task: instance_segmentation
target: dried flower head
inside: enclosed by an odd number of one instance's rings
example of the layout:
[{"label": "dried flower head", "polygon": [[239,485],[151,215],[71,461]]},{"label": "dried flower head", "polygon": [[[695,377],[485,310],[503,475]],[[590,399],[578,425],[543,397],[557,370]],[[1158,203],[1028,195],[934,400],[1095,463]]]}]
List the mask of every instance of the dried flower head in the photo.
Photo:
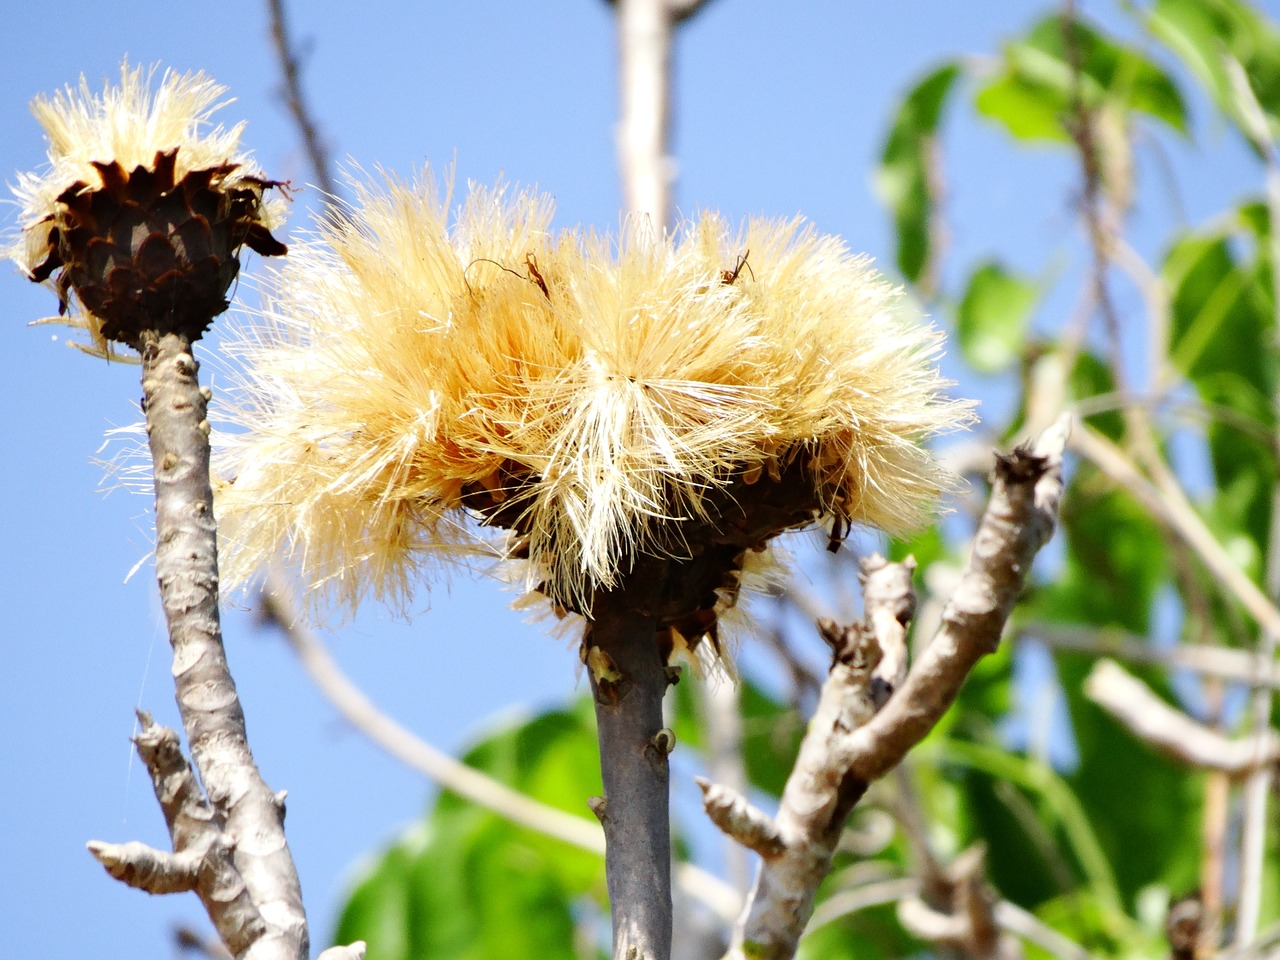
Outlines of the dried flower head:
[{"label": "dried flower head", "polygon": [[52,279],[65,315],[74,295],[84,312],[68,321],[91,332],[91,353],[107,355],[110,340],[136,347],[140,328],[179,332],[196,340],[227,304],[225,294],[238,271],[237,251],[243,244],[266,256],[283,254],[286,248],[269,233],[276,214],[263,197],[267,189],[281,185],[257,175],[238,146],[243,124],[227,129],[209,124],[226,90],[203,74],[165,74],[153,93],[154,70],[124,64],[119,85],[94,95],[83,76],[78,89],[66,88],[51,99],[37,98],[31,108],[47,134],[49,167],[43,174],[22,174],[14,190],[22,207],[23,234],[6,252],[37,283]]},{"label": "dried flower head", "polygon": [[366,592],[403,603],[424,562],[477,542],[478,526],[508,530],[507,553],[528,561],[530,584],[563,609],[589,615],[593,595],[643,573],[661,582],[656,595],[664,647],[715,635],[716,617],[735,598],[745,558],[783,530],[828,521],[834,543],[856,522],[899,532],[923,522],[949,480],[921,442],[968,420],[968,405],[947,400],[935,363],[940,337],[902,309],[895,290],[836,239],[795,222],[752,222],[738,234],[710,214],[670,239],[631,225],[620,239],[550,231],[551,202],[531,193],[473,190],[454,220],[427,176],[419,183],[360,188],[352,208],[321,223],[316,240],[293,251],[260,323],[229,339],[245,370],[235,432],[223,436],[225,483],[219,493],[227,575],[239,580],[283,551],[319,591],[352,608]]}]

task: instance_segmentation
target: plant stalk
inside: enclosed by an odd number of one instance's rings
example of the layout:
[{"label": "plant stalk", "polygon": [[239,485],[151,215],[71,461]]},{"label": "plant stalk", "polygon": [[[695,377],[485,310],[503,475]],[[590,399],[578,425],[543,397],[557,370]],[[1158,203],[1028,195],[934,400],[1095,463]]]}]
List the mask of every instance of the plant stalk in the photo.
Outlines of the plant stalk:
[{"label": "plant stalk", "polygon": [[147,429],[153,461],[156,502],[156,571],[173,651],[173,670],[177,702],[194,761],[209,800],[224,819],[224,830],[235,842],[234,860],[251,898],[267,922],[268,932],[242,955],[257,960],[305,960],[309,955],[308,936],[298,877],[283,831],[283,807],[262,779],[248,746],[244,716],[226,658],[220,629],[216,527],[209,473],[209,427],[206,417],[208,394],[199,387],[198,368],[187,339],[182,335],[143,330],[139,342]]},{"label": "plant stalk", "polygon": [[670,960],[672,919],[668,754],[673,741],[663,732],[662,703],[669,677],[656,641],[656,620],[637,583],[617,591],[596,593],[587,641],[589,670],[594,695],[605,804],[595,806],[606,836],[606,874],[612,920],[615,960]]}]

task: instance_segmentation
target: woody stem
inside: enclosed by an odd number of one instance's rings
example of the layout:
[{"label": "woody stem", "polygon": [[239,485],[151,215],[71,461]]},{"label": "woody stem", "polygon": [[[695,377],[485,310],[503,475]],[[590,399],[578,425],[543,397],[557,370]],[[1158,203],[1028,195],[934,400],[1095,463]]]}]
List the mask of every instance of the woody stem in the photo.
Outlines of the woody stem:
[{"label": "woody stem", "polygon": [[599,811],[606,838],[606,875],[612,915],[615,960],[669,960],[672,936],[671,861],[669,818],[669,740],[663,736],[662,700],[669,680],[656,640],[656,619],[643,593],[650,593],[631,583],[618,590],[596,593],[587,644],[596,649],[594,664],[607,664],[608,670],[589,669],[594,694],[605,804]]}]

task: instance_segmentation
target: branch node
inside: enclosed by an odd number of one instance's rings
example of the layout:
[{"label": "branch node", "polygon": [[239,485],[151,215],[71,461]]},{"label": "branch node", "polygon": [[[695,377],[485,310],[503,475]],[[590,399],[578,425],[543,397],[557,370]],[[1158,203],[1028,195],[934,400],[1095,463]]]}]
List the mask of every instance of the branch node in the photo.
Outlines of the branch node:
[{"label": "branch node", "polygon": [[159,850],[137,841],[120,844],[113,844],[100,841],[89,841],[86,847],[112,877],[132,887],[154,894],[185,892],[196,889],[200,864],[205,851],[199,850],[171,853]]},{"label": "branch node", "polygon": [[714,783],[703,777],[695,777],[695,781],[703,793],[703,805],[710,819],[725,834],[758,854],[767,861],[781,855],[786,849],[786,844],[778,825],[773,819],[752,805],[743,795],[729,787]]},{"label": "branch node", "polygon": [[653,751],[659,756],[669,756],[676,747],[676,739],[673,729],[663,727],[649,740],[648,749]]},{"label": "branch node", "polygon": [[599,822],[603,825],[607,819],[607,801],[605,797],[597,796],[590,796],[587,801],[587,805]]}]

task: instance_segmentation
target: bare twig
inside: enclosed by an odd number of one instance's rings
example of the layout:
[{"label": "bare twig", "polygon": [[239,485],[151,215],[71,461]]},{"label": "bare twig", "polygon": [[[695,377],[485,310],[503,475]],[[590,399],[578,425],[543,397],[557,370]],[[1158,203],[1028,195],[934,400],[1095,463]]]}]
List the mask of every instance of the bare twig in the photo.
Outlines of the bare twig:
[{"label": "bare twig", "polygon": [[328,204],[336,196],[327,148],[309,109],[301,87],[300,65],[289,36],[284,0],[268,0],[271,36],[283,78],[283,94],[286,106],[298,127],[317,187],[323,192]]},{"label": "bare twig", "polygon": [[976,845],[961,854],[946,872],[946,886],[936,907],[917,896],[906,897],[898,904],[898,916],[904,927],[915,936],[944,948],[961,950],[966,957],[986,960],[1016,960],[1023,956],[1020,944],[1002,931],[995,915],[998,899],[984,878],[984,849]]},{"label": "bare twig", "polygon": [[1060,933],[1032,914],[1008,900],[995,904],[994,916],[1002,929],[1035,945],[1061,960],[1093,960],[1092,955],[1080,945]]},{"label": "bare twig", "polygon": [[225,946],[239,956],[266,933],[266,924],[251,897],[232,858],[233,843],[224,831],[224,820],[204,796],[188,763],[181,752],[177,734],[171,729],[154,724],[150,715],[139,711],[140,731],[133,742],[148,771],[170,833],[174,853],[167,853],[137,842],[115,845],[91,840],[87,849],[115,879],[153,894],[193,891],[199,895]]},{"label": "bare twig", "polygon": [[766,858],[778,856],[785,850],[786,844],[775,821],[750,803],[743,794],[728,786],[714,784],[706,778],[696,776],[695,781],[702,791],[704,808],[712,822],[726,834],[747,848]]},{"label": "bare twig", "polygon": [[836,892],[816,906],[806,930],[806,935],[847,915],[875,906],[897,902],[903,898],[914,895],[919,891],[920,881],[913,877],[903,877],[883,880]]},{"label": "bare twig", "polygon": [[1147,640],[1117,629],[1035,621],[1023,625],[1015,635],[1015,640],[1039,642],[1054,650],[1077,652],[1119,659],[1135,663],[1156,665],[1165,669],[1185,669],[1213,678],[1249,686],[1267,686],[1280,689],[1280,661],[1259,664],[1257,655],[1245,651],[1199,643],[1180,643],[1166,647],[1159,647]]},{"label": "bare twig", "polygon": [[1018,448],[1011,456],[999,455],[990,503],[976,533],[971,554],[957,590],[945,608],[942,627],[910,671],[904,686],[867,725],[852,734],[846,747],[849,773],[869,783],[890,770],[923,738],[952,703],[970,669],[983,656],[997,648],[1004,625],[1026,581],[1033,558],[1053,532],[1062,490],[1062,450],[1070,431],[1070,420],[1063,416],[1032,444]]},{"label": "bare twig", "polygon": [[1280,737],[1268,729],[1263,737],[1255,735],[1242,740],[1231,740],[1173,708],[1112,660],[1101,660],[1094,667],[1085,683],[1085,694],[1119,720],[1137,736],[1159,751],[1189,765],[1202,769],[1219,771],[1235,777],[1245,776],[1262,765],[1272,765],[1280,761]]},{"label": "bare twig", "polygon": [[[776,958],[791,957],[812,912],[815,890],[825,873],[845,818],[872,781],[892,769],[943,715],[976,660],[997,647],[1004,623],[1024,583],[1034,555],[1052,533],[1062,489],[1061,460],[1070,422],[1063,417],[1035,443],[998,459],[994,489],[963,578],[944,614],[942,628],[899,687],[897,664],[886,664],[879,678],[894,690],[878,714],[873,679],[883,660],[882,648],[897,649],[914,608],[909,569],[874,558],[863,565],[865,623],[842,629],[823,623],[822,630],[836,655],[794,769],[786,785],[774,828],[783,845],[780,853],[763,859],[748,908],[734,933],[731,957]],[[759,836],[761,815],[745,818],[742,834]]]},{"label": "bare twig", "polygon": [[[834,893],[816,907],[806,933],[810,933],[845,916],[872,907],[919,895],[920,881],[912,876],[878,881]],[[1058,932],[1033,915],[1008,901],[1000,901],[994,905],[993,914],[1001,929],[1036,945],[1050,954],[1063,960],[1092,960],[1092,955],[1078,944]]]},{"label": "bare twig", "polygon": [[1196,553],[1209,571],[1241,604],[1264,629],[1280,631],[1280,610],[1240,569],[1217,541],[1185,498],[1170,496],[1169,491],[1156,488],[1138,469],[1124,452],[1103,435],[1085,425],[1071,437],[1071,447],[1133,496],[1159,521],[1171,530]]},{"label": "bare twig", "polygon": [[205,936],[190,926],[178,926],[174,931],[174,941],[179,951],[184,953],[189,952],[198,954],[208,960],[234,960],[233,956],[220,941]]}]

